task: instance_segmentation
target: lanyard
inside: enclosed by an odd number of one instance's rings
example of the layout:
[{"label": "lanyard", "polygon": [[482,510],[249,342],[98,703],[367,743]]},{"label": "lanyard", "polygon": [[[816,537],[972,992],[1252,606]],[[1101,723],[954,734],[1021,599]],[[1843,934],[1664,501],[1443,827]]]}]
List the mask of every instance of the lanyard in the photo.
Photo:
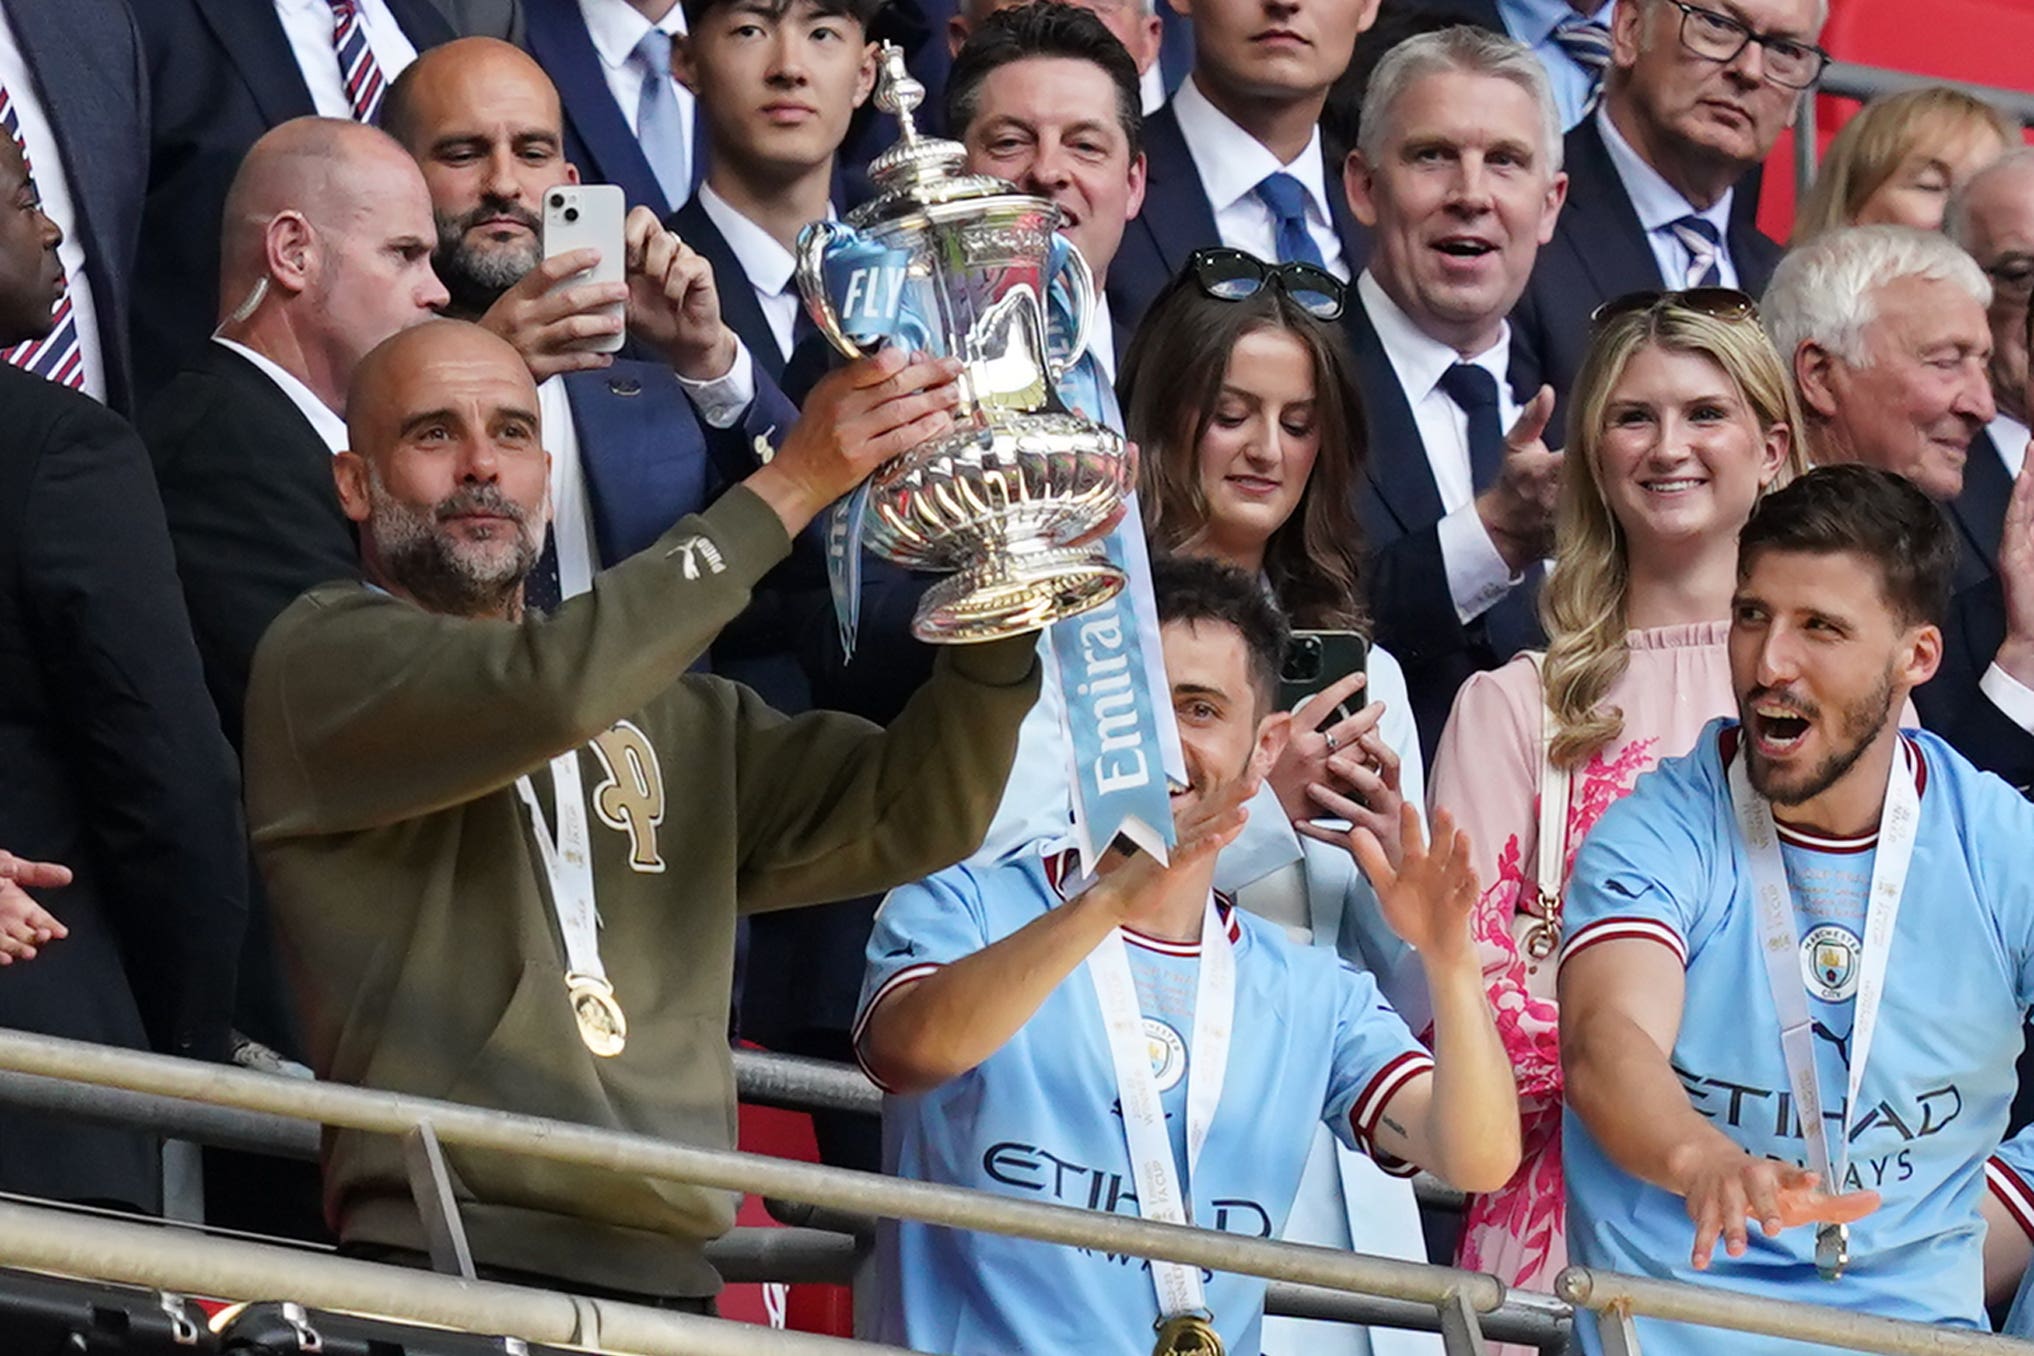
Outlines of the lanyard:
[{"label": "lanyard", "polygon": [[[1146,1219],[1178,1224],[1191,1223],[1191,1199],[1176,1175],[1175,1162],[1122,932],[1113,930],[1088,958],[1087,966],[1099,1001],[1114,1068],[1140,1213]],[[1186,1058],[1188,1079],[1186,1157],[1190,1180],[1221,1096],[1231,1040],[1236,981],[1235,956],[1212,896],[1203,915],[1192,1037]],[[1150,1266],[1162,1318],[1206,1309],[1200,1269],[1152,1259]]]},{"label": "lanyard", "polygon": [[1807,1147],[1810,1169],[1821,1176],[1824,1190],[1840,1193],[1849,1155],[1849,1122],[1857,1113],[1859,1094],[1877,1023],[1892,940],[1917,833],[1920,807],[1913,773],[1901,751],[1895,751],[1884,800],[1858,966],[1844,1119],[1833,1152],[1814,1062],[1814,1041],[1804,982],[1800,973],[1792,899],[1770,804],[1751,789],[1745,753],[1731,767],[1731,792],[1740,827],[1749,852],[1760,945],[1778,1018],[1787,1072]]},{"label": "lanyard", "polygon": [[516,787],[530,814],[542,859],[549,879],[553,907],[565,948],[568,973],[606,978],[597,943],[598,916],[595,904],[593,872],[588,840],[588,822],[576,751],[558,756],[549,762],[559,831],[554,841],[528,775],[517,779]]}]

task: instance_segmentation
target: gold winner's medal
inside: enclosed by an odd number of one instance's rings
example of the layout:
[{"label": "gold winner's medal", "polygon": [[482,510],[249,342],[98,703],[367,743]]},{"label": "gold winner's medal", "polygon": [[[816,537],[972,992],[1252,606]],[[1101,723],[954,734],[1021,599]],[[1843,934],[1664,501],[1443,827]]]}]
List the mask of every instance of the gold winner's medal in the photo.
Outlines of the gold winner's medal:
[{"label": "gold winner's medal", "polygon": [[582,1041],[593,1054],[607,1059],[619,1055],[626,1046],[627,1024],[623,1010],[614,996],[612,985],[603,978],[575,973],[566,976],[569,999]]},{"label": "gold winner's medal", "polygon": [[1224,1356],[1225,1348],[1207,1313],[1190,1311],[1162,1319],[1157,1325],[1157,1336],[1153,1351],[1155,1356]]}]

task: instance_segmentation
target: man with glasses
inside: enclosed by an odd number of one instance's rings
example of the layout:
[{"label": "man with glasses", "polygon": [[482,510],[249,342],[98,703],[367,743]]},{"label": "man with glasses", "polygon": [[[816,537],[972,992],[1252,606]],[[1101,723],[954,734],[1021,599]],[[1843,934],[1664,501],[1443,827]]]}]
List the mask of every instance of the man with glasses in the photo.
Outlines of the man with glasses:
[{"label": "man with glasses", "polygon": [[1540,441],[1553,397],[1516,385],[1507,320],[1555,223],[1566,189],[1557,116],[1543,69],[1521,44],[1479,29],[1458,27],[1409,39],[1379,63],[1371,82],[1344,184],[1352,210],[1375,234],[1371,260],[1352,288],[1347,321],[1369,424],[1369,454],[1358,502],[1374,563],[1368,594],[1378,640],[1404,664],[1425,754],[1430,757],[1462,682],[1543,641],[1532,612],[1541,561],[1550,551],[1559,460]]},{"label": "man with glasses", "polygon": [[1782,251],[1753,225],[1755,202],[1735,190],[1767,156],[1781,130],[1792,123],[1801,93],[1815,84],[1828,58],[1814,43],[1826,16],[1826,0],[1628,0],[1618,6],[1611,29],[1611,64],[1599,109],[1567,134],[1566,163],[1572,179],[1567,208],[1514,318],[1517,349],[1532,375],[1566,396],[1589,340],[1588,317],[1601,302],[1635,291],[1721,285],[1761,294]]}]

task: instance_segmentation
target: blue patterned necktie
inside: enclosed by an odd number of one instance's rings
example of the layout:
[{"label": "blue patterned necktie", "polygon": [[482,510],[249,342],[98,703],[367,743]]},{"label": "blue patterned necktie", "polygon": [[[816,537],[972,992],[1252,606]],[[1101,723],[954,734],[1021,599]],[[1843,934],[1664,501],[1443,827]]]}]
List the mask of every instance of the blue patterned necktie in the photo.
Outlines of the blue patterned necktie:
[{"label": "blue patterned necktie", "polygon": [[676,206],[688,200],[693,185],[689,150],[671,74],[672,38],[653,26],[639,41],[629,58],[643,76],[637,111],[637,138],[670,205]]},{"label": "blue patterned necktie", "polygon": [[1589,80],[1589,92],[1582,105],[1581,115],[1585,117],[1594,110],[1601,97],[1603,81],[1611,60],[1612,42],[1609,28],[1605,24],[1571,15],[1561,21],[1551,36],[1555,45],[1586,73]]},{"label": "blue patterned necktie", "polygon": [[1669,223],[1668,228],[1689,255],[1690,261],[1681,284],[1683,288],[1720,286],[1723,282],[1720,267],[1721,234],[1716,226],[1705,218],[1689,215]]},{"label": "blue patterned necktie", "polygon": [[1307,196],[1304,188],[1293,175],[1280,171],[1269,175],[1257,185],[1255,192],[1273,215],[1275,247],[1279,263],[1303,263],[1325,268],[1323,255],[1308,229],[1306,212]]}]

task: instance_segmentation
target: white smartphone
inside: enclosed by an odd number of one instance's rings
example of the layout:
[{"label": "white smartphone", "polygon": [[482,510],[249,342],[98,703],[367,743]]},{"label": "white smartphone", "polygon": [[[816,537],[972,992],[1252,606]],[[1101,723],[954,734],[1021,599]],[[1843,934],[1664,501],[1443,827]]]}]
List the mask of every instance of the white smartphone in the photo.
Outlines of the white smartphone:
[{"label": "white smartphone", "polygon": [[[543,254],[546,259],[582,248],[598,249],[600,260],[590,272],[580,273],[556,285],[560,288],[586,283],[622,282],[625,275],[624,223],[626,211],[623,189],[615,185],[558,185],[545,191],[542,219]],[[624,345],[626,334],[618,329],[614,334],[596,336],[575,342],[571,347],[583,351],[614,353]],[[620,320],[624,314],[624,304],[618,301],[606,310]]]}]

